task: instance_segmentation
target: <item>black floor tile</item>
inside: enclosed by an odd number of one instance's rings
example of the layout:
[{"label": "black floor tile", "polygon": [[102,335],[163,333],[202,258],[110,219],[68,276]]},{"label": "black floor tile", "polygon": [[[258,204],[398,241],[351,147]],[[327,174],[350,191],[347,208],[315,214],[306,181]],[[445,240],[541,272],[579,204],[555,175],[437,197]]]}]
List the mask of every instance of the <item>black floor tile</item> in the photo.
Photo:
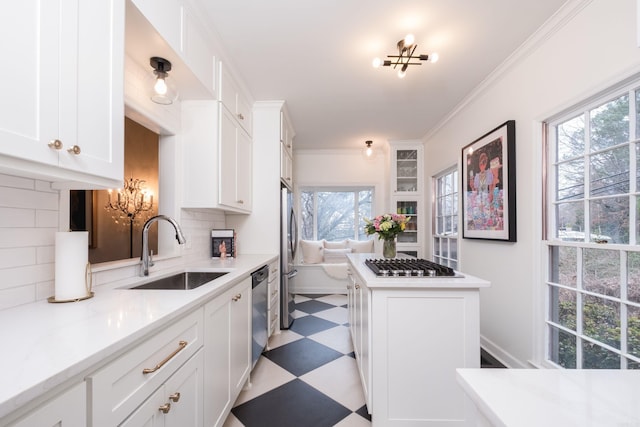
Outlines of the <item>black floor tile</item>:
[{"label": "black floor tile", "polygon": [[340,324],[323,319],[313,316],[304,316],[296,319],[293,323],[289,329],[305,337],[337,326]]},{"label": "black floor tile", "polygon": [[231,412],[247,427],[331,427],[349,415],[351,411],[297,378],[277,388],[234,408]]},{"label": "black floor tile", "polygon": [[281,346],[268,351],[262,354],[267,358],[281,367],[298,377],[338,358],[343,356],[343,354],[308,338],[304,338]]},{"label": "black floor tile", "polygon": [[363,405],[361,408],[354,412],[361,416],[370,421],[371,421],[371,415],[368,413],[366,405]]},{"label": "black floor tile", "polygon": [[296,309],[305,313],[311,314],[337,307],[334,305],[315,300],[311,300],[300,303],[297,303],[295,307]]}]

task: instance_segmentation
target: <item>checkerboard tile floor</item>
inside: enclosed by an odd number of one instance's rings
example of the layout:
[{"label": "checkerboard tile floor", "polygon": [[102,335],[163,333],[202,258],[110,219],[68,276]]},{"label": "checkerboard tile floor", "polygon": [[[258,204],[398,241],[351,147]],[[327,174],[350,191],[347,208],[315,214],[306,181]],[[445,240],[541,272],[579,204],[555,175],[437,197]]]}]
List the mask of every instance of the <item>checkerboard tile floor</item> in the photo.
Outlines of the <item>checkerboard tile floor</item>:
[{"label": "checkerboard tile floor", "polygon": [[296,295],[295,321],[290,329],[272,337],[266,350],[260,358],[251,374],[251,387],[241,393],[223,427],[370,427],[371,423],[365,405],[348,328],[347,295]]}]

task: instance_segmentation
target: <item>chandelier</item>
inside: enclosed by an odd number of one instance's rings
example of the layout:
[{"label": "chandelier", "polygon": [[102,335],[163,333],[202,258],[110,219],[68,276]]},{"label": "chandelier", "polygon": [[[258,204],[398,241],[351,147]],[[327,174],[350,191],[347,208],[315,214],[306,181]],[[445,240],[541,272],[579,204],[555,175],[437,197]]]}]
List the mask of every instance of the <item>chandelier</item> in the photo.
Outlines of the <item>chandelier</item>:
[{"label": "chandelier", "polygon": [[408,34],[405,38],[397,42],[398,54],[396,55],[387,55],[388,59],[383,61],[379,58],[375,58],[373,61],[373,67],[378,68],[381,66],[389,67],[393,66],[394,69],[398,69],[398,78],[404,78],[409,65],[422,65],[423,60],[434,63],[439,59],[438,53],[432,53],[431,55],[423,54],[415,54],[417,46],[414,36],[412,34]]},{"label": "chandelier", "polygon": [[112,189],[108,189],[108,202],[104,208],[109,212],[113,212],[112,217],[116,223],[122,222],[123,225],[133,225],[139,218],[142,214],[151,210],[153,206],[153,193],[148,191],[145,187],[146,181],[138,179],[131,178],[125,181],[123,189],[118,189],[115,196]]}]

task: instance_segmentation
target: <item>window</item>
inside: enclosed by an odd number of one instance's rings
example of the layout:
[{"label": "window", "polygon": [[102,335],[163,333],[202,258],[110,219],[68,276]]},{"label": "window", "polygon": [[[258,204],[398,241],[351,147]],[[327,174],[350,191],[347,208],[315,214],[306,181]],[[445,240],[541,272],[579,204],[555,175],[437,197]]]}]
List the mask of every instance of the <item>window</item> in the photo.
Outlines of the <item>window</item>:
[{"label": "window", "polygon": [[301,238],[307,240],[319,240],[324,239],[329,241],[342,240],[348,238],[358,240],[368,240],[364,232],[364,218],[371,218],[372,206],[374,191],[373,187],[318,188],[302,188],[300,197],[301,215]]},{"label": "window", "polygon": [[454,167],[433,178],[435,199],[433,219],[433,261],[450,267],[456,269],[458,268],[458,174],[457,167]]},{"label": "window", "polygon": [[549,270],[546,282],[547,302],[546,313],[547,361],[566,368],[589,369],[640,369],[640,363],[640,220],[640,116],[640,82],[635,81],[634,85],[620,88],[549,123],[548,130],[547,235]]}]

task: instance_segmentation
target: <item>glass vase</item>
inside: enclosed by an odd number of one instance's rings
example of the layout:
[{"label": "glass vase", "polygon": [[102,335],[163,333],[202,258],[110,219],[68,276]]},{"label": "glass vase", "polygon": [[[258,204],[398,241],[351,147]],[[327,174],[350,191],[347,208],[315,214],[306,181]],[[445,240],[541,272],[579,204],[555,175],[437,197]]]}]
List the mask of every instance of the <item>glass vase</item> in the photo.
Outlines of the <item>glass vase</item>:
[{"label": "glass vase", "polygon": [[383,242],[383,254],[384,258],[395,258],[396,256],[396,242],[395,238],[391,239],[384,239]]}]

